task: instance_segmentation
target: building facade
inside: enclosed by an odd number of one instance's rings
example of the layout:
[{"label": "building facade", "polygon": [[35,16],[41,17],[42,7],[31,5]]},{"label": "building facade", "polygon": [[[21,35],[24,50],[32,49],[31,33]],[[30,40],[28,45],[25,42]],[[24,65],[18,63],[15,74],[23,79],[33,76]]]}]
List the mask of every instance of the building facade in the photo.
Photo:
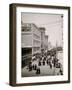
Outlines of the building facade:
[{"label": "building facade", "polygon": [[22,31],[21,35],[22,33],[21,38],[21,46],[24,50],[27,49],[25,50],[29,49],[27,50],[31,49],[32,51],[31,50],[32,54],[32,55],[37,53],[41,53],[41,33],[38,27],[34,24],[30,23],[31,24],[27,23],[22,23]]},{"label": "building facade", "polygon": [[38,28],[40,29],[41,33],[41,50],[45,50],[45,28],[43,27]]},{"label": "building facade", "polygon": [[45,50],[48,50],[48,35],[45,35]]}]

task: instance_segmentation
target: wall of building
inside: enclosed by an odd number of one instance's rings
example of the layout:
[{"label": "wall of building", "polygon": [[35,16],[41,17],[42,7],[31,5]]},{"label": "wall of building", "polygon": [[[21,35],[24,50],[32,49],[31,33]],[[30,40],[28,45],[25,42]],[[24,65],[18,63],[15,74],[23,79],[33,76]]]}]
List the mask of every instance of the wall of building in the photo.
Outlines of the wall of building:
[{"label": "wall of building", "polygon": [[49,36],[45,35],[45,50],[48,50],[48,37]]},{"label": "wall of building", "polygon": [[31,24],[25,23],[24,24],[21,20],[21,47],[23,48],[27,48],[32,47],[32,35]]},{"label": "wall of building", "polygon": [[32,34],[30,33],[23,33],[22,31],[21,40],[21,47],[23,48],[27,47],[25,48],[29,47],[32,47]]},{"label": "wall of building", "polygon": [[[40,53],[41,52],[41,33],[39,29],[35,24],[33,24],[32,23],[30,24],[30,23],[29,24],[28,23],[22,23],[22,33],[21,33],[22,35],[21,35],[21,45],[22,45],[22,48],[29,48],[29,47],[32,48],[32,56],[33,54]],[[28,31],[25,30],[28,29]],[[30,27],[28,28],[28,27]],[[30,30],[29,29],[30,28]],[[25,28],[24,27],[25,27]],[[27,27],[27,28],[26,28]]]},{"label": "wall of building", "polygon": [[41,33],[38,27],[34,24],[32,24],[33,36],[33,40],[32,38],[33,42],[33,53],[40,53],[41,51]]},{"label": "wall of building", "polygon": [[38,28],[40,29],[41,33],[41,49],[44,49],[45,51],[45,28],[43,27]]}]

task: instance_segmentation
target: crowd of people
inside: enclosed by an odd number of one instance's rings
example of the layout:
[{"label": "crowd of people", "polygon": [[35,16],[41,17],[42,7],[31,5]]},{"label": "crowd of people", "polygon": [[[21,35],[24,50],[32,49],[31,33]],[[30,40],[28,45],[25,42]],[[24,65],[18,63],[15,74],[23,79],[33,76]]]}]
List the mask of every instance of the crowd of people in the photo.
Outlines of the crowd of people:
[{"label": "crowd of people", "polygon": [[45,52],[43,52],[39,54],[35,54],[32,56],[32,60],[28,63],[27,68],[29,71],[35,70],[36,72],[36,74],[41,74],[40,66],[41,68],[41,66],[45,66],[45,65],[49,66],[50,69],[55,68],[59,68],[59,72],[58,73],[59,75],[63,75],[62,65],[59,61],[59,60],[56,56],[56,52],[48,52],[50,51],[43,53]]}]

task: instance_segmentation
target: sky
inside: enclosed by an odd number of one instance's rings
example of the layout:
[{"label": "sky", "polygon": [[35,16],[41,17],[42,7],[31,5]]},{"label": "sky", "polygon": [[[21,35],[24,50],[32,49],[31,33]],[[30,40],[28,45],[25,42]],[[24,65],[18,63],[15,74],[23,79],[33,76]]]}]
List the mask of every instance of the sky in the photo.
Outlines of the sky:
[{"label": "sky", "polygon": [[52,14],[48,13],[50,14],[46,13],[28,13],[22,12],[21,15],[21,19],[23,23],[33,23],[38,27],[45,27],[46,31],[45,29],[45,34],[49,36],[48,42],[52,42],[51,43],[52,46],[56,46],[56,43],[58,46],[62,46],[62,42],[63,28],[62,26],[63,22],[63,18],[60,17],[63,15],[59,14]]}]

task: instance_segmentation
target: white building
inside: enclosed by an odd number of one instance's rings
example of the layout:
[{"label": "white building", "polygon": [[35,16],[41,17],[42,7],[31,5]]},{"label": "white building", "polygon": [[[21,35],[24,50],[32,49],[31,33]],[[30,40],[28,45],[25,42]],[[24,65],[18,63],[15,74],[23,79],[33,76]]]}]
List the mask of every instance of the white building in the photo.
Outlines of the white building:
[{"label": "white building", "polygon": [[[26,53],[28,50],[28,54],[30,49],[30,53],[32,53],[32,55],[36,53],[40,53],[41,51],[41,33],[39,29],[35,24],[31,23],[22,23],[22,31],[21,35],[22,33],[21,38],[21,45],[22,49],[26,50]],[[25,51],[24,50],[24,52],[25,52]]]}]

